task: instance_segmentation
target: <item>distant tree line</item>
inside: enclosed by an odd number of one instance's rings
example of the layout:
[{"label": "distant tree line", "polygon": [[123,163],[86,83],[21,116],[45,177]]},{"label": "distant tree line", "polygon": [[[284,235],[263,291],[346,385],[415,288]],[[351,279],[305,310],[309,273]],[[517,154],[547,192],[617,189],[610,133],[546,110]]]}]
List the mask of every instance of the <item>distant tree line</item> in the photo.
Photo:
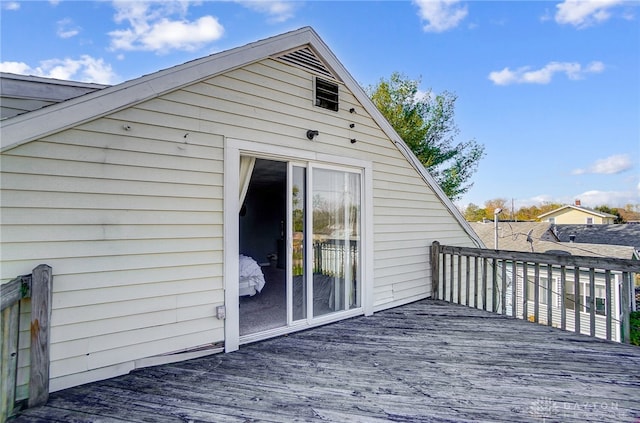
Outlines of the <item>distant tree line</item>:
[{"label": "distant tree line", "polygon": [[[506,199],[500,198],[487,200],[482,208],[476,204],[470,203],[463,211],[465,219],[470,222],[483,221],[484,219],[493,220],[497,208],[503,209],[499,215],[499,220],[532,221],[537,221],[539,216],[546,213],[564,206],[564,204],[550,202],[546,202],[539,205],[525,206],[521,207],[517,210],[512,210]],[[597,206],[593,210],[617,216],[613,223],[627,223],[623,215],[638,214],[633,210],[640,208],[640,206],[630,204],[621,209],[610,207],[606,205]]]}]

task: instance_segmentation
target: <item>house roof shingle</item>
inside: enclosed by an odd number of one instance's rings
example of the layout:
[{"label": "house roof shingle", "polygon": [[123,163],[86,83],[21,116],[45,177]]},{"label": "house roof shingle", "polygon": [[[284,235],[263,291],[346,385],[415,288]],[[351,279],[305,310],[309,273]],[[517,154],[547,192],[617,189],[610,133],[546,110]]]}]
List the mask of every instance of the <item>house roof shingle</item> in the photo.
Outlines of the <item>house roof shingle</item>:
[{"label": "house roof shingle", "polygon": [[554,231],[558,238],[562,242],[569,242],[571,236],[575,236],[574,243],[604,244],[626,246],[631,246],[640,251],[640,225],[632,224],[585,225],[565,224],[558,224],[554,226]]},{"label": "house roof shingle", "polygon": [[[624,259],[633,259],[638,257],[636,250],[633,246],[623,245],[615,245],[599,243],[587,243],[569,242],[568,237],[565,243],[554,233],[552,224],[545,222],[514,222],[498,221],[498,248],[502,250],[544,253],[566,253],[576,256],[605,257]],[[494,248],[495,227],[494,222],[483,223],[475,222],[470,225],[478,235],[489,248]],[[598,227],[607,226],[622,226],[620,225],[594,225]],[[580,225],[561,225],[565,226],[582,226]]]}]

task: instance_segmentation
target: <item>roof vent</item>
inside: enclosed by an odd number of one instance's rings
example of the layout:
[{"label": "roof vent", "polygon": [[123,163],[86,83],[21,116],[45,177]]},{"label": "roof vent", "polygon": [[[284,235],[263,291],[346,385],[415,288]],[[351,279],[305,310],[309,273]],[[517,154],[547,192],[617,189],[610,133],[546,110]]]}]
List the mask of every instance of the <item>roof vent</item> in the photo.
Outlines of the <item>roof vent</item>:
[{"label": "roof vent", "polygon": [[332,72],[329,69],[308,46],[303,48],[291,51],[277,57],[280,60],[313,72],[332,79],[336,79]]}]

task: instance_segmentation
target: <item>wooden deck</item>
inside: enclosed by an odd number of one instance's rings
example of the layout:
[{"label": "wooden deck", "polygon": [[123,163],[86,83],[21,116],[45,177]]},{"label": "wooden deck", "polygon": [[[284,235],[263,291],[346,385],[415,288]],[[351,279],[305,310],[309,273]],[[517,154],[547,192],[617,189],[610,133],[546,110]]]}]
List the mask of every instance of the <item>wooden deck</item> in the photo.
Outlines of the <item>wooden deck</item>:
[{"label": "wooden deck", "polygon": [[290,422],[299,421],[322,422],[436,422],[487,421],[638,422],[640,418],[640,347],[617,344],[439,301],[426,300],[398,308],[242,347],[236,352],[138,370],[128,375],[53,393],[46,406],[26,410],[15,422],[45,421],[68,422]]}]

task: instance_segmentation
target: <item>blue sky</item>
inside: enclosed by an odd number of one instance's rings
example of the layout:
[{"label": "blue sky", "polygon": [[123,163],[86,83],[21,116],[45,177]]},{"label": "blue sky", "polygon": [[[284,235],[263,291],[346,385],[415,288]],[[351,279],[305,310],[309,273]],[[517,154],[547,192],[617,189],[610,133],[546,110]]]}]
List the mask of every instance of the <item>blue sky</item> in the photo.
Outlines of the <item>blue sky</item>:
[{"label": "blue sky", "polygon": [[473,139],[485,146],[486,154],[473,177],[474,186],[457,204],[463,208],[470,203],[482,206],[487,199],[504,198],[518,207],[546,202],[572,203],[579,198],[585,206],[640,204],[640,1],[434,1],[192,1],[132,2],[112,1],[1,1],[1,34],[0,71],[110,84],[117,83],[197,58],[305,26],[312,26],[361,85],[367,87],[397,71],[412,79],[421,79],[421,90],[438,93],[447,90],[457,94],[456,121],[460,129],[458,141]]}]

